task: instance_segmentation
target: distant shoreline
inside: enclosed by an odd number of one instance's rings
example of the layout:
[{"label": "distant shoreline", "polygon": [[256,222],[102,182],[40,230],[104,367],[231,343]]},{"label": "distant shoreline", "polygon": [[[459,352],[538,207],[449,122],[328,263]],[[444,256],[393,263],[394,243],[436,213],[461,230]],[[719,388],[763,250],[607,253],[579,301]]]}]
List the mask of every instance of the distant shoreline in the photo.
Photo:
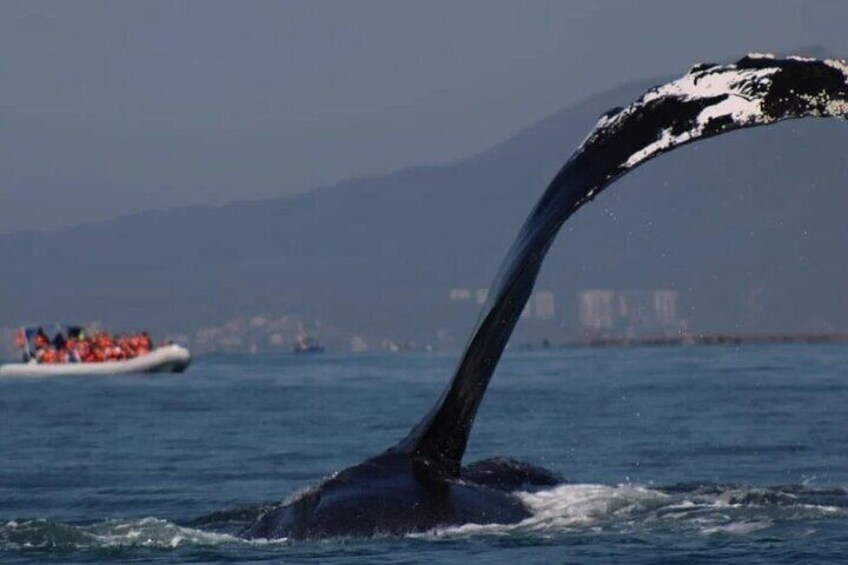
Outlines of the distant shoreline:
[{"label": "distant shoreline", "polygon": [[684,335],[668,337],[621,338],[593,338],[576,341],[573,345],[581,347],[628,347],[651,346],[709,346],[775,344],[815,344],[844,343],[848,342],[848,333],[827,333],[825,334],[753,334],[749,335],[725,334]]}]

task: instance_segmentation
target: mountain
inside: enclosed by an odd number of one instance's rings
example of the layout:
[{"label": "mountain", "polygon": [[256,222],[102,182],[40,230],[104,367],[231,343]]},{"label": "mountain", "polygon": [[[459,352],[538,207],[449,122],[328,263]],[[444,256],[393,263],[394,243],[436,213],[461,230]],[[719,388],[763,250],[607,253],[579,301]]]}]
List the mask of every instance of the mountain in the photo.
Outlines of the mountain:
[{"label": "mountain", "polygon": [[[441,329],[459,344],[476,318],[476,305],[449,302],[448,289],[486,287],[523,219],[552,176],[607,108],[628,104],[652,84],[642,82],[601,93],[529,127],[504,142],[472,158],[454,164],[411,168],[384,176],[354,179],[294,197],[143,213],[51,232],[17,232],[0,237],[0,327],[40,320],[101,320],[111,327],[144,327],[162,331],[188,331],[259,312],[291,313],[357,334],[429,341]],[[576,334],[577,290],[588,288],[641,289],[670,288],[679,290],[681,314],[694,331],[845,331],[848,327],[848,271],[839,258],[847,237],[845,228],[848,126],[834,121],[806,121],[743,132],[685,147],[630,174],[581,211],[562,229],[537,286],[556,293],[558,332]]]}]

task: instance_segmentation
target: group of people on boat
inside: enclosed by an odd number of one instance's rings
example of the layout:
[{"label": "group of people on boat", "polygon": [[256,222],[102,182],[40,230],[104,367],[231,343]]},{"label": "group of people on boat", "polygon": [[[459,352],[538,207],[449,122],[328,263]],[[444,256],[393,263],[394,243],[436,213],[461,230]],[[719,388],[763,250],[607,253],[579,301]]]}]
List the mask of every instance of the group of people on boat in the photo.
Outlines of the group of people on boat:
[{"label": "group of people on boat", "polygon": [[[59,331],[52,339],[39,327],[31,337],[25,331],[19,331],[15,336],[15,345],[24,350],[24,361],[27,362],[33,359],[39,363],[50,364],[75,363],[99,363],[109,361],[121,361],[137,357],[150,352],[153,348],[151,339],[146,331],[135,334],[110,336],[106,331],[89,334],[81,327],[65,332]],[[30,341],[32,347],[27,346]]]}]

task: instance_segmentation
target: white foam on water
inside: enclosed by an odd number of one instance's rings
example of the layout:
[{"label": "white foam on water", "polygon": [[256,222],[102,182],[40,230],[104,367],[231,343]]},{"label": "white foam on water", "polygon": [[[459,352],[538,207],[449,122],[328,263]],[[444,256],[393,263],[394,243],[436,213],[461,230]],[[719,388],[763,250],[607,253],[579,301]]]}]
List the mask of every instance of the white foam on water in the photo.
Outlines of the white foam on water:
[{"label": "white foam on water", "polygon": [[610,485],[584,484],[582,485],[563,485],[554,489],[532,493],[523,493],[519,495],[522,500],[533,513],[531,517],[521,523],[521,527],[562,529],[574,526],[586,526],[608,518],[625,517],[663,504],[669,499],[668,495],[642,486],[628,485],[608,486]]},{"label": "white foam on water", "polygon": [[666,504],[670,497],[663,493],[643,486],[627,485],[570,484],[543,491],[516,493],[533,515],[517,524],[466,524],[459,526],[435,529],[421,534],[413,534],[409,537],[425,538],[462,537],[480,534],[499,536],[515,533],[565,532],[580,530],[590,530],[609,520],[627,520],[640,513]]},{"label": "white foam on water", "polygon": [[205,531],[187,527],[179,526],[169,521],[151,517],[129,522],[118,522],[110,521],[85,528],[97,546],[112,547],[131,546],[175,548],[185,544],[210,546],[226,544],[240,543],[244,541],[232,535]]},{"label": "white foam on water", "polygon": [[[169,521],[153,517],[130,520],[110,520],[88,525],[72,525],[40,519],[19,521],[12,520],[5,523],[0,531],[0,554],[4,548],[43,548],[60,547],[84,550],[95,548],[130,548],[134,547],[172,549],[188,546],[205,546],[209,547],[231,545],[275,546],[289,544],[290,540],[286,538],[270,540],[264,539],[248,540],[234,535],[181,526]],[[6,538],[12,531],[19,540]]]},{"label": "white foam on water", "polygon": [[702,535],[708,536],[715,535],[747,535],[767,528],[773,525],[773,521],[768,520],[762,521],[732,521],[726,524],[710,527],[706,527],[701,530]]},{"label": "white foam on water", "polygon": [[[794,489],[727,486],[693,490],[685,492],[665,492],[641,485],[568,484],[542,491],[516,493],[532,515],[518,524],[469,524],[440,528],[406,536],[423,540],[460,539],[478,536],[497,538],[517,536],[544,539],[564,535],[568,536],[641,535],[665,535],[670,533],[697,536],[747,536],[787,521],[831,519],[848,513],[848,505],[816,504]],[[275,548],[291,546],[291,540],[284,538],[247,540],[230,534],[213,532],[178,525],[163,519],[148,517],[134,520],[111,520],[89,525],[77,526],[40,520],[8,521],[0,530],[0,548],[44,548],[61,547],[85,550],[95,547],[118,548],[150,548],[168,551],[193,546],[219,547],[236,545]],[[13,531],[16,538],[2,539]],[[337,543],[337,540],[324,540],[320,543]]]},{"label": "white foam on water", "polygon": [[[645,486],[625,484],[615,486],[595,484],[569,484],[543,491],[516,493],[533,515],[518,524],[466,524],[459,526],[439,528],[407,537],[433,540],[465,538],[473,536],[499,537],[517,535],[549,537],[559,535],[585,535],[626,534],[636,532],[647,535],[686,532],[695,536],[729,535],[744,536],[773,527],[776,522],[784,521],[828,519],[846,513],[846,507],[806,503],[791,492],[750,487],[728,487],[715,490],[668,493]],[[760,501],[746,499],[746,495],[762,493],[775,497],[771,502],[768,497]]]}]

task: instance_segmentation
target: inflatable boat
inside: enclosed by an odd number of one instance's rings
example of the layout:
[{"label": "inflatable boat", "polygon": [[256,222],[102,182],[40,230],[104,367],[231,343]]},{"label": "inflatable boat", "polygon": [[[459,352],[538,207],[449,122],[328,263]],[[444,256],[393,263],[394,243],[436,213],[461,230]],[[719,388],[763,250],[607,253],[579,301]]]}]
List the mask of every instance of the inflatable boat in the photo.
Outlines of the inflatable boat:
[{"label": "inflatable boat", "polygon": [[127,360],[90,363],[83,363],[42,364],[33,360],[26,363],[9,363],[0,365],[0,377],[41,377],[71,375],[111,375],[135,373],[179,373],[185,371],[191,361],[191,356],[189,350],[178,345],[171,344],[159,347],[147,353]]}]

